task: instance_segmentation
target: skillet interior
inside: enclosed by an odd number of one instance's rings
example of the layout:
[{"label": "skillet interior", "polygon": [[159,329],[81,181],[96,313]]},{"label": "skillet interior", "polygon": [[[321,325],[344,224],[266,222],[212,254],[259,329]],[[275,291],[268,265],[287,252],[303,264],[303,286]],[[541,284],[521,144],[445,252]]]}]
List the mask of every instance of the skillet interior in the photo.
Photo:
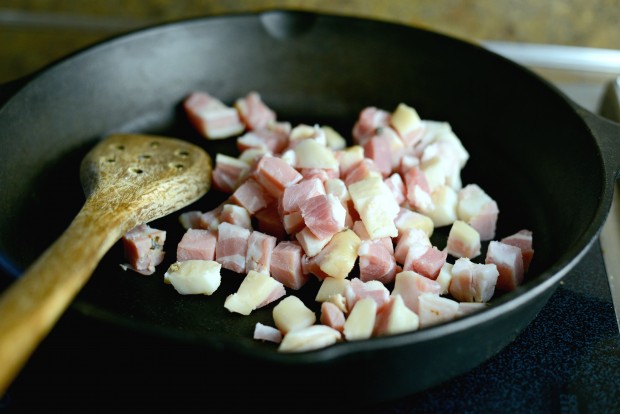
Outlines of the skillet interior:
[{"label": "skillet interior", "polygon": [[[252,15],[199,19],[162,26],[110,40],[69,58],[40,73],[0,110],[0,140],[2,147],[11,149],[0,166],[1,251],[18,269],[26,266],[62,232],[84,202],[78,175],[80,159],[96,140],[110,132],[132,131],[170,135],[201,144],[214,156],[219,151],[235,154],[234,141],[207,142],[196,134],[180,111],[179,103],[191,90],[205,90],[228,103],[254,89],[283,121],[330,124],[347,137],[360,110],[369,104],[390,110],[402,101],[416,108],[423,118],[449,122],[472,156],[463,173],[463,183],[478,183],[497,200],[500,210],[497,233],[500,237],[524,228],[533,229],[536,252],[527,283],[513,294],[497,298],[498,309],[465,320],[398,337],[336,345],[331,349],[307,354],[285,355],[276,353],[273,346],[250,339],[255,322],[271,323],[271,307],[244,318],[230,314],[222,307],[226,295],[235,290],[241,279],[238,275],[224,274],[225,281],[214,297],[182,297],[161,280],[182,233],[176,214],[151,223],[168,231],[167,259],[150,278],[121,270],[122,252],[119,244],[109,252],[73,306],[78,311],[104,321],[153,333],[159,338],[188,341],[211,350],[228,351],[291,367],[313,363],[315,368],[334,361],[344,365],[362,360],[371,366],[397,370],[404,352],[439,352],[443,339],[457,334],[478,346],[474,352],[466,347],[442,362],[450,369],[424,380],[410,381],[386,393],[392,396],[427,386],[469,369],[498,351],[532,320],[551,293],[550,278],[556,282],[593,238],[605,179],[598,146],[574,108],[554,89],[528,71],[474,45],[422,30],[348,18],[303,16],[289,27]],[[188,209],[209,210],[223,198],[213,191]],[[313,281],[299,293],[311,303],[318,285]],[[432,241],[443,248],[447,229],[438,229]],[[469,360],[459,362],[459,352]]]}]

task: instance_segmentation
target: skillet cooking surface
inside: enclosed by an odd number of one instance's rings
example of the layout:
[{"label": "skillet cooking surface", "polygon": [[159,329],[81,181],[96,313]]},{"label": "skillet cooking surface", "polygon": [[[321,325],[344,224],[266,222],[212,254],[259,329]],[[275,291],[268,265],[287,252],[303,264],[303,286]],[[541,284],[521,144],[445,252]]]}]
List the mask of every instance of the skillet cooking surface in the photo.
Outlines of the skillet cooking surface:
[{"label": "skillet cooking surface", "polygon": [[[597,144],[571,104],[553,88],[528,71],[477,46],[418,29],[347,18],[301,15],[281,25],[277,15],[237,16],[190,20],[148,29],[105,42],[69,58],[41,73],[0,110],[0,143],[11,150],[0,170],[1,183],[0,251],[18,268],[24,268],[63,231],[84,202],[78,174],[80,160],[99,138],[113,132],[152,133],[186,139],[204,147],[214,158],[217,151],[237,155],[234,140],[208,142],[196,134],[181,111],[180,102],[191,90],[205,90],[228,104],[255,89],[283,122],[331,125],[347,138],[360,110],[371,105],[392,111],[400,101],[415,107],[422,118],[449,122],[471,156],[462,174],[463,183],[477,183],[497,201],[500,211],[496,239],[526,228],[533,230],[535,255],[524,285],[515,292],[494,297],[492,308],[454,322],[404,335],[340,344],[323,350],[301,354],[278,354],[275,345],[252,340],[255,322],[272,325],[271,305],[244,317],[230,313],[222,306],[227,295],[235,291],[243,277],[223,270],[221,288],[211,297],[179,295],[170,285],[163,284],[163,274],[173,259],[183,231],[176,213],[150,224],[167,231],[166,258],[154,275],[146,277],[119,267],[124,261],[120,243],[108,253],[72,307],[95,319],[216,350],[289,365],[360,362],[356,354],[372,367],[394,370],[408,377],[422,361],[410,362],[402,356],[424,350],[438,356],[455,337],[461,339],[463,350],[441,362],[452,367],[423,380],[410,382],[388,393],[395,394],[420,389],[470,369],[509,343],[533,319],[550,295],[559,278],[573,266],[593,238],[601,221],[599,201],[604,190],[604,173]],[[214,190],[186,210],[208,211],[225,197]],[[319,282],[312,280],[296,294],[312,305]],[[431,241],[443,249],[448,228],[437,229]],[[409,362],[411,371],[395,367]]]}]

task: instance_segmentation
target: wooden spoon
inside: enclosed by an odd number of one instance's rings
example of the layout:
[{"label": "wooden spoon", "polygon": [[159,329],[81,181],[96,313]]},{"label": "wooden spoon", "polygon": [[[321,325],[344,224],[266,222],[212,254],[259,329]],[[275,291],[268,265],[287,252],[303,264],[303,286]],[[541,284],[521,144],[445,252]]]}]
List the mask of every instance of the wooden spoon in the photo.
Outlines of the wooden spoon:
[{"label": "wooden spoon", "polygon": [[104,139],[87,154],[81,163],[80,176],[86,197],[85,204],[66,230],[19,279],[8,288],[0,299],[0,397],[4,392],[30,356],[89,278],[103,256],[124,234],[137,225],[165,216],[186,206],[200,198],[209,190],[211,182],[212,160],[203,149],[184,141],[167,137],[127,134],[117,134]]}]

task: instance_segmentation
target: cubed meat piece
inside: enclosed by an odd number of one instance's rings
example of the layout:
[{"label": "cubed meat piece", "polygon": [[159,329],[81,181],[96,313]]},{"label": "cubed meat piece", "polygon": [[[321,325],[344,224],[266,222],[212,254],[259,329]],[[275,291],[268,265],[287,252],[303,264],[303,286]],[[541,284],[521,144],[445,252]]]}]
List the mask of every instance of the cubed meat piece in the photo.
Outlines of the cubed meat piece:
[{"label": "cubed meat piece", "polygon": [[185,232],[177,246],[177,261],[193,260],[213,260],[215,256],[215,251],[217,240],[217,235],[214,231],[202,229],[190,229]]},{"label": "cubed meat piece", "polygon": [[405,234],[408,229],[415,228],[421,230],[430,238],[434,231],[434,224],[431,218],[427,216],[404,207],[401,207],[397,216],[395,219],[395,225],[398,231],[398,235],[394,240],[395,242],[399,242],[401,237]]},{"label": "cubed meat piece", "polygon": [[279,127],[275,124],[266,127],[249,131],[237,138],[236,144],[240,152],[241,152],[251,149],[261,150],[267,153],[279,154],[285,150],[288,144],[288,134],[286,130]]},{"label": "cubed meat piece", "polygon": [[392,282],[399,268],[396,263],[393,252],[388,249],[382,244],[380,240],[362,240],[358,249],[359,261],[359,278],[364,282],[375,280],[387,285]]},{"label": "cubed meat piece", "polygon": [[347,309],[352,309],[359,300],[366,298],[370,298],[377,303],[377,309],[379,309],[385,305],[389,300],[390,296],[390,292],[384,284],[375,280],[364,282],[359,277],[350,278],[350,282],[345,289],[344,295],[347,303]]},{"label": "cubed meat piece", "polygon": [[400,207],[406,200],[406,190],[405,185],[400,174],[394,173],[385,179],[384,182],[390,190],[393,195],[396,202]]},{"label": "cubed meat piece", "polygon": [[499,273],[496,288],[503,291],[512,291],[523,282],[524,276],[524,271],[523,256],[520,248],[512,245],[496,241],[491,241],[488,246],[485,262],[487,264],[495,264]]},{"label": "cubed meat piece", "polygon": [[498,279],[499,273],[495,264],[483,264],[475,263],[467,258],[458,258],[455,262],[452,268],[452,279],[450,283],[449,292],[452,297],[461,302],[488,302],[493,296]]},{"label": "cubed meat piece", "polygon": [[441,291],[441,285],[436,281],[428,278],[413,271],[402,271],[396,275],[395,280],[394,287],[391,293],[392,297],[397,294],[401,295],[403,300],[407,307],[419,315],[418,308],[419,300],[419,296],[424,293],[431,293],[435,295],[439,295]]},{"label": "cubed meat piece", "polygon": [[371,239],[383,237],[396,237],[399,233],[394,224],[395,219],[400,210],[399,206],[394,199],[390,191],[381,178],[375,177],[371,177],[352,184],[348,187],[351,198],[358,213]]},{"label": "cubed meat piece", "polygon": [[406,230],[398,240],[395,250],[395,258],[398,263],[403,264],[405,263],[408,257],[412,260],[424,254],[428,248],[432,247],[431,241],[425,232],[417,228],[411,228]]},{"label": "cubed meat piece", "polygon": [[265,306],[285,296],[286,291],[282,283],[265,274],[254,271],[249,271],[242,281],[237,291],[227,296],[225,300],[224,307],[231,312],[242,314],[247,316],[254,310]]},{"label": "cubed meat piece", "polygon": [[140,224],[128,232],[122,237],[122,241],[125,258],[128,262],[129,268],[144,275],[152,275],[155,271],[155,267],[163,261],[165,254],[163,249],[166,238],[166,231],[153,228],[146,224]]},{"label": "cubed meat piece", "polygon": [[527,229],[523,229],[512,235],[505,237],[500,240],[503,243],[508,244],[519,247],[522,251],[524,270],[527,274],[534,253],[533,246],[533,232]]},{"label": "cubed meat piece", "polygon": [[481,246],[480,235],[475,229],[465,222],[461,220],[458,220],[453,223],[449,233],[446,247],[449,254],[455,257],[460,258],[465,257],[470,259],[479,256],[481,252]]},{"label": "cubed meat piece", "polygon": [[212,175],[213,187],[217,190],[229,194],[231,194],[241,183],[246,178],[250,171],[250,166],[245,162],[233,157],[224,154],[218,153],[215,158],[215,167],[213,170]]},{"label": "cubed meat piece", "polygon": [[335,234],[321,251],[313,258],[316,264],[322,273],[333,278],[342,279],[347,278],[354,266],[358,257],[358,250],[360,243],[359,237],[349,228]]},{"label": "cubed meat piece", "polygon": [[172,285],[177,292],[182,295],[190,295],[194,294],[211,295],[219,288],[221,281],[221,274],[220,276],[221,265],[213,260],[186,260],[181,262],[177,261],[170,266],[164,275],[164,283]]},{"label": "cubed meat piece", "polygon": [[457,215],[459,219],[464,221],[477,230],[480,235],[481,241],[488,241],[494,239],[499,211],[497,204],[481,187],[476,184],[469,184],[458,191],[458,197]]},{"label": "cubed meat piece", "polygon": [[325,188],[322,181],[318,178],[311,178],[309,179],[305,179],[295,184],[289,186],[284,189],[282,199],[282,209],[284,214],[293,212],[300,211],[300,204],[306,200],[318,195],[326,195]]},{"label": "cubed meat piece", "polygon": [[284,240],[287,235],[283,222],[276,208],[273,204],[257,212],[256,212],[254,216],[256,220],[256,228],[260,231],[275,237],[278,240]]},{"label": "cubed meat piece", "polygon": [[383,179],[382,173],[376,163],[371,159],[365,158],[349,169],[345,175],[341,175],[344,179],[346,186],[348,187],[357,182],[362,181],[370,177],[375,177],[381,179]]},{"label": "cubed meat piece", "polygon": [[324,239],[329,238],[344,228],[346,215],[346,211],[341,202],[335,197],[331,195],[320,194],[302,201],[299,207],[306,227],[319,239]]},{"label": "cubed meat piece", "polygon": [[252,222],[251,217],[247,209],[241,206],[233,204],[226,204],[222,206],[222,209],[219,216],[220,222],[225,222],[236,225],[252,230]]},{"label": "cubed meat piece", "polygon": [[345,338],[349,341],[367,339],[371,337],[373,332],[376,319],[376,315],[378,310],[377,302],[369,297],[358,299],[352,308],[345,322],[343,330]]},{"label": "cubed meat piece", "polygon": [[192,228],[200,228],[200,219],[202,212],[198,210],[192,210],[190,211],[186,211],[180,214],[178,218],[180,223],[185,230]]},{"label": "cubed meat piece", "polygon": [[391,115],[390,122],[401,138],[407,147],[413,147],[420,141],[421,137],[422,122],[416,110],[412,107],[401,102],[396,108]]},{"label": "cubed meat piece", "polygon": [[431,191],[425,174],[419,167],[415,166],[409,169],[404,175],[404,179],[406,191],[406,199],[410,206],[417,211],[422,212],[433,210],[433,203],[431,197]]},{"label": "cubed meat piece", "polygon": [[280,241],[275,247],[272,253],[270,268],[271,276],[282,283],[287,287],[294,290],[298,290],[308,281],[309,277],[302,272],[302,261],[303,251],[301,246],[297,243],[290,241]]},{"label": "cubed meat piece", "polygon": [[382,137],[376,135],[372,137],[363,145],[365,157],[373,160],[375,164],[384,178],[388,177],[392,170],[392,155],[389,141]]},{"label": "cubed meat piece", "polygon": [[342,336],[340,332],[326,325],[316,324],[318,325],[312,325],[305,328],[289,332],[285,335],[278,349],[279,352],[302,352],[325,348],[334,344],[340,340]]},{"label": "cubed meat piece", "polygon": [[418,299],[419,303],[419,309],[418,313],[419,319],[419,327],[424,328],[453,320],[457,317],[459,307],[459,303],[452,299],[444,297],[431,293],[425,293],[420,295]]},{"label": "cubed meat piece", "polygon": [[448,254],[446,250],[439,250],[436,246],[426,247],[426,249],[423,254],[412,256],[413,255],[408,255],[403,266],[403,270],[412,270],[430,279],[436,280],[443,266],[446,262],[447,256]]},{"label": "cubed meat piece", "polygon": [[238,113],[236,109],[225,105],[219,100],[204,92],[197,92],[190,93],[183,102],[183,107],[190,122],[202,136],[208,139],[220,139],[229,137],[240,134],[245,130],[245,126],[241,121]]},{"label": "cubed meat piece", "polygon": [[375,322],[374,335],[379,336],[392,335],[405,332],[414,331],[419,328],[419,319],[418,315],[406,306],[401,296],[398,294],[391,297],[389,302],[378,311]]},{"label": "cubed meat piece", "polygon": [[222,264],[222,267],[237,273],[246,273],[246,258],[249,238],[251,233],[249,230],[243,227],[224,222],[218,226],[218,237],[216,245],[216,251],[215,256],[218,263]]},{"label": "cubed meat piece", "polygon": [[391,115],[388,111],[371,106],[369,106],[361,110],[352,130],[352,135],[354,143],[362,146],[371,138],[376,134],[377,129],[389,126],[390,124]]},{"label": "cubed meat piece", "polygon": [[318,238],[308,227],[304,227],[303,229],[295,234],[295,240],[300,244],[302,248],[304,253],[309,257],[313,257],[320,253],[322,250],[329,242],[333,236],[328,236],[324,238]]},{"label": "cubed meat piece", "polygon": [[276,237],[257,231],[252,231],[248,239],[248,243],[246,257],[246,271],[252,270],[269,275],[270,271],[272,253],[276,245],[277,240]]},{"label": "cubed meat piece", "polygon": [[301,174],[279,157],[273,156],[266,154],[258,162],[254,176],[257,182],[271,195],[277,199],[281,196],[285,188],[298,182],[303,178]]},{"label": "cubed meat piece", "polygon": [[354,145],[343,149],[335,151],[334,155],[339,165],[340,177],[343,179],[348,175],[351,170],[364,160],[364,150],[362,146],[358,145]]},{"label": "cubed meat piece", "polygon": [[279,344],[282,340],[282,333],[276,328],[271,326],[265,325],[257,321],[254,331],[253,335],[253,339],[263,341],[267,341]]},{"label": "cubed meat piece", "polygon": [[344,330],[345,319],[346,321],[345,315],[341,309],[333,303],[325,301],[321,305],[320,322],[324,325],[328,326],[340,332]]},{"label": "cubed meat piece", "polygon": [[251,216],[260,210],[265,208],[275,200],[256,180],[249,178],[240,185],[233,193],[230,200],[235,203],[247,209]]},{"label": "cubed meat piece", "polygon": [[254,130],[268,127],[272,123],[276,122],[276,113],[263,102],[260,94],[255,91],[251,91],[245,96],[236,100],[234,105],[238,112],[241,120],[248,129]]}]

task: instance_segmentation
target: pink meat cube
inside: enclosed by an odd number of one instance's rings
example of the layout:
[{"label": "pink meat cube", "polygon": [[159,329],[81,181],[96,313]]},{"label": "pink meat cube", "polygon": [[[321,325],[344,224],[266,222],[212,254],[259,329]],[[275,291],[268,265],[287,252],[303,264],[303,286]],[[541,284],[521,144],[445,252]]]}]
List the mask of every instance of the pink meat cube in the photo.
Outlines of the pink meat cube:
[{"label": "pink meat cube", "polygon": [[448,254],[446,250],[440,250],[434,246],[427,247],[425,252],[418,256],[412,257],[408,256],[403,266],[403,270],[412,270],[420,274],[433,280],[436,280],[442,267],[446,262]]},{"label": "pink meat cube", "polygon": [[177,246],[177,261],[194,260],[213,260],[215,256],[215,251],[217,239],[217,235],[214,231],[201,229],[190,229],[185,232]]},{"label": "pink meat cube", "polygon": [[288,164],[282,159],[278,157],[267,154],[261,158],[256,167],[255,178],[266,190],[270,194],[276,198],[281,196],[285,188],[300,181],[303,177],[297,170]]},{"label": "pink meat cube", "polygon": [[258,149],[277,154],[282,152],[288,146],[288,134],[285,130],[273,127],[266,127],[247,132],[238,138],[236,142],[240,153],[248,149]]},{"label": "pink meat cube", "polygon": [[276,113],[264,103],[259,93],[252,91],[245,96],[236,100],[235,105],[241,119],[248,129],[256,130],[257,129],[265,128],[270,124],[276,121]]},{"label": "pink meat cube", "polygon": [[273,342],[274,343],[280,343],[282,340],[282,333],[276,328],[271,326],[265,325],[257,321],[254,331],[253,335],[253,339],[257,340]]},{"label": "pink meat cube", "polygon": [[418,167],[416,166],[409,169],[404,176],[405,186],[407,190],[406,195],[407,200],[414,209],[423,211],[429,208],[431,202],[430,193],[430,189],[425,173]]},{"label": "pink meat cube", "polygon": [[264,233],[268,234],[275,237],[279,240],[286,238],[287,234],[284,227],[283,222],[276,208],[273,204],[263,209],[256,212],[254,216],[256,220],[257,229]]},{"label": "pink meat cube", "polygon": [[296,291],[308,282],[309,276],[302,272],[302,261],[303,251],[300,245],[291,241],[282,241],[276,245],[272,253],[270,269],[272,277],[280,282],[285,286]]},{"label": "pink meat cube", "polygon": [[499,273],[495,264],[481,264],[472,262],[467,258],[458,258],[452,268],[452,277],[449,288],[449,292],[457,301],[466,302],[488,302],[493,296],[498,279]]},{"label": "pink meat cube", "polygon": [[373,136],[363,145],[365,158],[372,159],[383,177],[388,177],[392,170],[392,155],[389,141],[381,136]]},{"label": "pink meat cube", "polygon": [[334,303],[328,302],[323,302],[321,305],[320,323],[324,325],[329,326],[338,331],[343,332],[344,328],[345,320],[346,319],[344,314]]},{"label": "pink meat cube", "polygon": [[378,281],[372,280],[365,282],[356,277],[351,279],[351,281],[345,289],[344,295],[346,300],[347,309],[351,310],[358,301],[368,297],[374,300],[377,304],[377,309],[380,310],[390,299],[390,292],[384,284]]},{"label": "pink meat cube", "polygon": [[407,257],[411,261],[423,255],[431,245],[431,242],[425,232],[417,228],[408,228],[398,240],[395,250],[395,258],[397,262],[404,265],[407,261]]},{"label": "pink meat cube", "polygon": [[346,215],[346,211],[341,202],[335,197],[331,195],[320,194],[304,200],[299,206],[304,222],[307,227],[317,238],[322,239],[329,238],[344,228]]},{"label": "pink meat cube", "polygon": [[324,195],[326,194],[324,186],[322,182],[319,178],[311,178],[309,179],[305,179],[284,189],[282,199],[282,209],[284,214],[293,212],[300,211],[300,203],[301,203],[308,199],[318,195]]},{"label": "pink meat cube", "polygon": [[524,272],[528,271],[534,253],[533,246],[533,232],[529,230],[523,229],[512,235],[505,237],[500,240],[503,243],[508,244],[519,247],[521,249],[523,258]]},{"label": "pink meat cube", "polygon": [[215,167],[212,173],[212,180],[214,189],[229,194],[233,192],[246,177],[250,170],[250,166],[245,162],[229,156],[218,153],[215,158]]},{"label": "pink meat cube", "polygon": [[355,144],[362,145],[362,146],[371,138],[375,135],[377,128],[389,126],[391,117],[390,113],[385,110],[370,106],[360,111],[358,118],[355,123],[352,130],[352,136]]},{"label": "pink meat cube", "polygon": [[503,291],[511,291],[521,284],[524,278],[524,271],[523,256],[520,248],[512,245],[496,241],[491,241],[488,246],[485,262],[487,264],[495,264],[499,273],[497,281],[496,288]]},{"label": "pink meat cube", "polygon": [[215,260],[222,265],[222,267],[237,273],[246,273],[246,258],[248,245],[248,241],[251,232],[246,228],[228,223],[222,222],[218,227],[218,237],[216,245]]},{"label": "pink meat cube", "polygon": [[232,204],[224,204],[220,213],[219,218],[220,222],[226,222],[237,225],[252,230],[252,226],[251,217],[248,211],[243,207],[238,205]]},{"label": "pink meat cube", "polygon": [[277,241],[275,237],[258,231],[253,231],[250,235],[248,241],[246,257],[246,271],[248,272],[252,270],[265,274],[270,275],[271,257]]},{"label": "pink meat cube", "polygon": [[406,306],[418,314],[419,296],[424,293],[431,293],[437,295],[441,294],[442,287],[438,282],[413,271],[403,271],[396,275],[394,287],[392,291],[392,296],[400,294]]},{"label": "pink meat cube", "polygon": [[163,261],[165,253],[163,248],[166,238],[166,232],[162,230],[156,229],[151,227],[147,224],[140,224],[128,232],[122,237],[122,241],[125,257],[128,261],[131,269],[139,273],[146,275],[150,275],[154,273],[155,267]]},{"label": "pink meat cube", "polygon": [[375,162],[371,159],[366,158],[359,162],[347,172],[344,177],[344,180],[347,187],[354,183],[365,179],[371,176],[381,176],[381,172],[379,168]]},{"label": "pink meat cube", "polygon": [[207,93],[201,92],[193,92],[187,96],[183,103],[183,107],[189,120],[199,133],[208,139],[220,139],[240,134],[245,128],[239,117],[237,110],[227,106],[217,99]]},{"label": "pink meat cube", "polygon": [[249,178],[235,190],[231,197],[231,201],[246,208],[251,215],[264,208],[274,201],[274,198],[269,194],[265,190],[258,182],[251,178]]},{"label": "pink meat cube", "polygon": [[384,180],[384,182],[388,187],[394,196],[396,201],[399,206],[403,204],[406,200],[406,190],[404,182],[400,174],[394,173]]},{"label": "pink meat cube", "polygon": [[388,284],[393,281],[398,269],[393,253],[388,249],[378,240],[373,241],[367,240],[362,240],[358,250],[359,260],[359,278],[364,282],[371,280],[377,280],[384,284]]}]

